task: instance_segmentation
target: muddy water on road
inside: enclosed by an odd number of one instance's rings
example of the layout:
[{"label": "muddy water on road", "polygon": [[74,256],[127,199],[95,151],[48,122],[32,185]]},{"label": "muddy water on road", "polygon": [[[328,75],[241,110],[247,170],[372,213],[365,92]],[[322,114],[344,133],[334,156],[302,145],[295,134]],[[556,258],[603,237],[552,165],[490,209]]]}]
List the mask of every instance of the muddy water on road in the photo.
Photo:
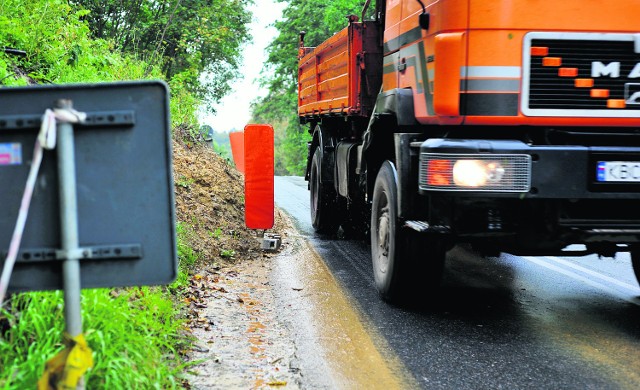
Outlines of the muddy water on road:
[{"label": "muddy water on road", "polygon": [[277,257],[272,277],[274,281],[276,299],[283,308],[282,319],[290,327],[295,339],[300,366],[304,377],[304,387],[315,388],[335,388],[392,389],[417,387],[400,362],[390,351],[383,338],[379,337],[366,325],[325,264],[303,237],[290,237],[290,241],[283,254]]}]

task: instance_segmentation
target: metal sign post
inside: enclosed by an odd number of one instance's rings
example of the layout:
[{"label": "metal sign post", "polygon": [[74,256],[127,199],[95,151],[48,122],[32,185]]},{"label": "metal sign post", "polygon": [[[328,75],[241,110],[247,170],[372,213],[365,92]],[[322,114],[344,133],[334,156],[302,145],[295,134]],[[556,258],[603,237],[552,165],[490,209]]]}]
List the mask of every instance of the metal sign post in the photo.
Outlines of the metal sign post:
[{"label": "metal sign post", "polygon": [[[76,186],[75,156],[73,127],[71,123],[57,122],[59,196],[60,212],[60,222],[61,248],[64,255],[63,272],[66,331],[72,338],[82,333],[82,323],[80,297],[81,292],[80,279],[78,220]],[[56,108],[67,109],[72,109],[72,100],[59,99],[56,103]]]}]

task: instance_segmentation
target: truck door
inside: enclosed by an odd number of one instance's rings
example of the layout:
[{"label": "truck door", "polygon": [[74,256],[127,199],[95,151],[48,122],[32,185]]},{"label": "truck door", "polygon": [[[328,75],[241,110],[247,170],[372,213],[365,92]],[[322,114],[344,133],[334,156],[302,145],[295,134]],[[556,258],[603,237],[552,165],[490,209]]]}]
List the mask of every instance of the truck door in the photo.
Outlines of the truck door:
[{"label": "truck door", "polygon": [[[402,0],[401,19],[399,26],[400,45],[399,58],[400,70],[398,88],[407,88],[413,90],[415,118],[421,123],[442,123],[435,99],[436,80],[440,75],[441,92],[446,94],[447,99],[444,113],[448,118],[445,123],[451,123],[451,117],[458,116],[457,110],[459,102],[460,80],[460,68],[465,65],[466,55],[464,48],[464,35],[468,28],[468,14],[469,0],[423,0],[424,9],[418,0]],[[419,17],[423,12],[429,15],[429,25],[426,30],[419,25]],[[443,42],[447,45],[447,50],[440,50],[440,59],[436,54],[436,47]],[[439,75],[436,69],[438,64],[441,70]],[[459,45],[451,45],[452,42],[459,42]]]},{"label": "truck door", "polygon": [[[429,61],[433,62],[433,50],[427,53],[427,43],[425,39],[429,32],[422,29],[419,24],[419,16],[422,12],[422,5],[416,0],[403,0],[402,4],[400,28],[400,44],[399,61],[400,65],[399,80],[399,87],[405,89],[412,89],[414,98],[414,109],[416,116],[425,116],[432,112],[432,94],[430,90],[430,80],[427,68]],[[428,1],[423,1],[426,10],[431,10],[437,1]]]},{"label": "truck door", "polygon": [[407,0],[386,0],[385,24],[383,52],[383,80],[382,91],[390,91],[398,88],[398,70],[399,48],[399,32],[401,17],[402,2]]}]

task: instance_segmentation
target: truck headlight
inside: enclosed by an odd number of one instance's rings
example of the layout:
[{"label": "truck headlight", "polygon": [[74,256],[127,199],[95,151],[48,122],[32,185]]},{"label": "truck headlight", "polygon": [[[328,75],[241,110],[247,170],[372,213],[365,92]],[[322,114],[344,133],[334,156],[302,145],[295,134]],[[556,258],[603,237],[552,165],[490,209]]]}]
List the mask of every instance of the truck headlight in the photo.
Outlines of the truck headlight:
[{"label": "truck headlight", "polygon": [[499,161],[467,160],[457,160],[453,166],[453,180],[454,184],[463,187],[482,187],[489,183],[495,184],[500,182],[504,176],[505,170]]},{"label": "truck headlight", "polygon": [[420,189],[427,190],[464,191],[518,192],[528,192],[530,188],[531,168],[531,157],[525,154],[511,155],[503,155],[489,154],[485,155],[469,154],[444,154],[422,153],[420,159]]}]

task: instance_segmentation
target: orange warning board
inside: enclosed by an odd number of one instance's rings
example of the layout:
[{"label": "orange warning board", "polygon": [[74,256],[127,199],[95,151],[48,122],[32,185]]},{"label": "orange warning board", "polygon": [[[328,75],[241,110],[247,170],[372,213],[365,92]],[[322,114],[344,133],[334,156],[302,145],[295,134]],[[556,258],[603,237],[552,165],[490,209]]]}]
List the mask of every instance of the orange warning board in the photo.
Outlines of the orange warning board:
[{"label": "orange warning board", "polygon": [[244,152],[244,132],[233,132],[229,134],[231,147],[232,151],[233,160],[237,170],[242,173],[246,172],[245,171]]},{"label": "orange warning board", "polygon": [[245,197],[245,225],[251,229],[269,229],[273,227],[274,221],[274,132],[271,125],[257,124],[252,124],[245,127],[244,138]]}]

